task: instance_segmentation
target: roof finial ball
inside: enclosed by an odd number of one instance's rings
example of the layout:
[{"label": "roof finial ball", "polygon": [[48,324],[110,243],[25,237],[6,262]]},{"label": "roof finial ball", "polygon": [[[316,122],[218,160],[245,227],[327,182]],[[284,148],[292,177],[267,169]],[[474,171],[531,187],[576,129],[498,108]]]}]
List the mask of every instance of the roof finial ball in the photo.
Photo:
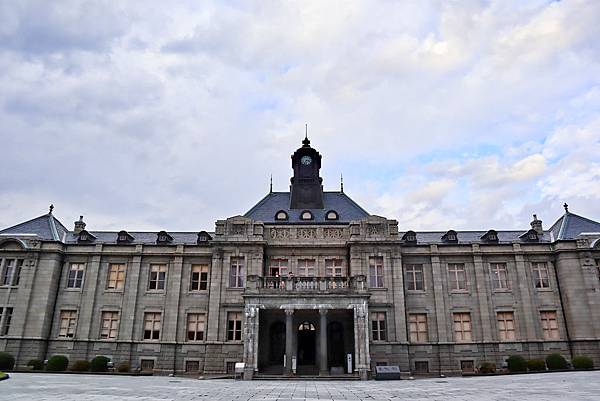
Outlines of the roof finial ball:
[{"label": "roof finial ball", "polygon": [[570,206],[566,203],[565,202],[563,206],[564,208],[566,213],[569,213],[568,206]]},{"label": "roof finial ball", "polygon": [[54,205],[52,203],[49,207],[49,214],[53,214],[52,213],[54,209]]}]

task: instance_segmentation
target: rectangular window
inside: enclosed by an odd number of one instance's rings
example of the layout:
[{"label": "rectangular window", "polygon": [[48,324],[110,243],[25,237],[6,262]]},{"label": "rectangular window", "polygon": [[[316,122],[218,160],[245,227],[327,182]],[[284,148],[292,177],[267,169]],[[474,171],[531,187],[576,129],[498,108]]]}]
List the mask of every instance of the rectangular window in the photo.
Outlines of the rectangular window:
[{"label": "rectangular window", "polygon": [[113,263],[109,265],[109,269],[107,283],[107,289],[122,290],[124,287],[125,280],[126,264],[117,264]]},{"label": "rectangular window", "polygon": [[119,312],[102,312],[102,316],[100,338],[105,339],[115,339],[118,333],[119,317]]},{"label": "rectangular window", "polygon": [[60,320],[59,337],[70,338],[74,337],[77,318],[77,311],[73,310],[64,310],[60,312]]},{"label": "rectangular window", "polygon": [[205,314],[199,313],[189,313],[187,316],[187,341],[204,341],[205,325]]},{"label": "rectangular window", "polygon": [[165,282],[166,278],[167,266],[163,264],[151,264],[150,267],[149,282],[148,289],[151,290],[163,291],[165,288]]},{"label": "rectangular window", "polygon": [[455,341],[458,342],[472,342],[472,333],[471,324],[470,313],[454,313],[453,316],[454,325]]},{"label": "rectangular window", "polygon": [[450,263],[448,266],[449,283],[449,287],[451,291],[467,291],[467,281],[465,268],[464,264],[460,264]]},{"label": "rectangular window", "polygon": [[302,277],[315,277],[316,273],[315,268],[315,260],[313,259],[299,259],[298,262],[298,275]]},{"label": "rectangular window", "polygon": [[427,361],[415,361],[415,373],[420,374],[425,374],[429,373],[429,362]]},{"label": "rectangular window", "polygon": [[232,257],[231,260],[229,280],[229,286],[232,288],[244,288],[244,257]]},{"label": "rectangular window", "polygon": [[[4,286],[18,286],[20,279],[20,275],[22,268],[23,263],[23,259],[4,259],[4,265],[2,271],[1,284]],[[0,266],[2,264],[0,259]]]},{"label": "rectangular window", "polygon": [[544,335],[544,339],[549,340],[555,340],[559,339],[559,333],[558,328],[557,315],[555,311],[542,311],[541,314],[542,327]]},{"label": "rectangular window", "polygon": [[269,275],[272,277],[288,276],[288,260],[286,259],[282,259],[276,258],[270,260]]},{"label": "rectangular window", "polygon": [[200,369],[200,362],[196,360],[187,360],[185,363],[185,372],[188,373],[198,373]]},{"label": "rectangular window", "polygon": [[149,372],[153,371],[155,361],[152,359],[141,359],[141,370],[147,372]]},{"label": "rectangular window", "polygon": [[473,373],[474,371],[474,361],[472,360],[461,360],[460,362],[461,370],[462,372],[467,373]]},{"label": "rectangular window", "polygon": [[369,257],[369,287],[374,288],[380,288],[384,287],[383,274],[384,269],[383,268],[383,257]]},{"label": "rectangular window", "polygon": [[407,290],[414,291],[420,291],[424,290],[424,282],[423,265],[417,264],[406,265],[405,273],[406,277],[406,286]]},{"label": "rectangular window", "polygon": [[510,341],[515,340],[516,336],[515,337],[514,312],[497,312],[497,318],[498,328],[500,341]]},{"label": "rectangular window", "polygon": [[152,312],[148,312],[144,314],[144,340],[160,340],[161,320],[161,313]]},{"label": "rectangular window", "polygon": [[82,288],[84,272],[84,264],[76,263],[72,263],[69,268],[67,282],[67,288]]},{"label": "rectangular window", "polygon": [[326,259],[325,262],[326,271],[326,275],[330,277],[341,277],[345,274],[343,274],[342,261],[341,259]]},{"label": "rectangular window", "polygon": [[414,343],[420,343],[428,341],[427,318],[427,314],[409,314],[410,341]]},{"label": "rectangular window", "polygon": [[372,334],[372,341],[385,341],[387,337],[386,322],[386,316],[385,312],[371,312]]},{"label": "rectangular window", "polygon": [[3,325],[0,329],[0,335],[4,336],[8,335],[10,329],[11,319],[12,321],[13,308],[11,307],[0,308],[0,321],[3,321]]},{"label": "rectangular window", "polygon": [[203,291],[207,290],[208,286],[208,265],[192,265],[191,269],[190,286],[190,291]]},{"label": "rectangular window", "polygon": [[539,289],[550,288],[548,267],[545,262],[539,262],[537,263],[532,263],[535,288]]},{"label": "rectangular window", "polygon": [[242,331],[241,327],[242,323],[241,318],[242,314],[239,312],[228,312],[227,317],[227,341],[241,341],[241,335]]},{"label": "rectangular window", "polygon": [[491,270],[492,288],[495,290],[505,290],[509,288],[508,283],[507,267],[505,263],[492,263],[490,266]]}]

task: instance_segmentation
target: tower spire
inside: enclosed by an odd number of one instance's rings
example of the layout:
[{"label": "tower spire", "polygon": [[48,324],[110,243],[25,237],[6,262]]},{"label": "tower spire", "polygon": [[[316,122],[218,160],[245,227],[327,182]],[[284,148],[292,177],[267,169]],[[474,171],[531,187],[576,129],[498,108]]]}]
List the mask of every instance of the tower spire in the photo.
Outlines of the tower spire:
[{"label": "tower spire", "polygon": [[307,129],[308,124],[306,122],[305,125],[305,139],[302,141],[303,147],[310,147],[310,140],[308,139],[307,132],[308,127]]},{"label": "tower spire", "polygon": [[270,176],[270,188],[269,193],[272,193],[273,191],[273,184],[272,173]]},{"label": "tower spire", "polygon": [[344,192],[343,179],[343,174],[340,174],[340,190],[342,194]]}]

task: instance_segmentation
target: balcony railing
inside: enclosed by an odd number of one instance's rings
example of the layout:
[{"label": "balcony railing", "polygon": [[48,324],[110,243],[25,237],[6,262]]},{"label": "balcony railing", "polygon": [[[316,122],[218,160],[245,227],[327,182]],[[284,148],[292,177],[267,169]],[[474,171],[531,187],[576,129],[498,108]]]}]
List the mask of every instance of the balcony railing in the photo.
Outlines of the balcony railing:
[{"label": "balcony railing", "polygon": [[261,290],[271,292],[337,292],[360,291],[366,290],[366,285],[365,276],[360,275],[351,277],[288,277],[284,276],[280,277],[270,277],[248,276],[248,290]]}]

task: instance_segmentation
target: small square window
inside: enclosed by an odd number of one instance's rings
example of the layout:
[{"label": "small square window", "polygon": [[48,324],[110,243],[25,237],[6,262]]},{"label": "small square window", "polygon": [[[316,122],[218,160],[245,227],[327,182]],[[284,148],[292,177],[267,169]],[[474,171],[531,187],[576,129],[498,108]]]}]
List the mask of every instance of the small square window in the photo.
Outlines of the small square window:
[{"label": "small square window", "polygon": [[425,374],[429,373],[429,362],[427,361],[415,361],[415,373],[420,374]]},{"label": "small square window", "polygon": [[474,361],[472,360],[462,360],[460,361],[461,371],[464,373],[474,373]]},{"label": "small square window", "polygon": [[141,370],[145,372],[150,372],[154,370],[154,366],[155,362],[153,359],[141,359]]},{"label": "small square window", "polygon": [[185,364],[185,372],[190,373],[198,373],[200,369],[200,362],[196,360],[187,360]]}]

